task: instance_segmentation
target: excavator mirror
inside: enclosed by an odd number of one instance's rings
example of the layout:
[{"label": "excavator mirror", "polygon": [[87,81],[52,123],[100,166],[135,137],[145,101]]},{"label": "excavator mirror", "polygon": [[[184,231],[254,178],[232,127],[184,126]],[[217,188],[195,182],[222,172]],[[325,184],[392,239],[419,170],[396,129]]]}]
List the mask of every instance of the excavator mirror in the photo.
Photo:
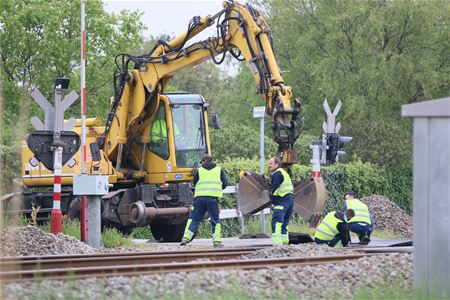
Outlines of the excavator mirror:
[{"label": "excavator mirror", "polygon": [[220,129],[220,122],[219,115],[216,113],[211,113],[210,116],[211,124],[214,129]]}]

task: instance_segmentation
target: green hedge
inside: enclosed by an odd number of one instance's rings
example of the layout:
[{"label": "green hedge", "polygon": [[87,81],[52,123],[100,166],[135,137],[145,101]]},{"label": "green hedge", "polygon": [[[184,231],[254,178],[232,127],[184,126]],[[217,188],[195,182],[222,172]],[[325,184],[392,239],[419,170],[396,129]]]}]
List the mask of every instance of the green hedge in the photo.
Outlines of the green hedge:
[{"label": "green hedge", "polygon": [[20,154],[20,146],[17,144],[10,145],[6,145],[0,144],[0,195],[12,192],[13,183],[13,179],[20,177],[20,165],[21,161]]},{"label": "green hedge", "polygon": [[[230,124],[218,130],[210,130],[210,134],[213,156],[215,160],[222,161],[229,159],[237,159],[241,158],[252,159],[258,159],[260,148],[260,139],[259,130],[240,124]],[[315,136],[303,133],[302,133],[295,145],[295,150],[298,156],[298,162],[302,164],[308,164],[311,157],[311,151],[310,146],[313,140],[318,140],[320,136]],[[264,140],[265,153],[277,153],[277,145],[272,139],[265,135]],[[271,135],[269,126],[266,123],[266,134]]]},{"label": "green hedge", "polygon": [[[412,169],[408,168],[388,169],[379,167],[373,164],[357,161],[348,163],[321,167],[321,173],[326,185],[327,195],[324,212],[337,209],[342,209],[344,193],[348,191],[355,191],[360,198],[366,196],[377,194],[385,196],[409,213],[411,213],[412,205]],[[233,160],[227,159],[219,164],[226,170],[229,176],[229,184],[232,185],[238,182],[240,170],[259,172],[259,161],[248,159],[238,158]],[[292,169],[292,176],[293,180],[300,180],[305,178],[311,176],[310,166],[294,165]],[[225,207],[234,207],[235,204],[232,199],[226,198],[224,202]],[[267,161],[265,167],[265,174],[268,174]]]}]

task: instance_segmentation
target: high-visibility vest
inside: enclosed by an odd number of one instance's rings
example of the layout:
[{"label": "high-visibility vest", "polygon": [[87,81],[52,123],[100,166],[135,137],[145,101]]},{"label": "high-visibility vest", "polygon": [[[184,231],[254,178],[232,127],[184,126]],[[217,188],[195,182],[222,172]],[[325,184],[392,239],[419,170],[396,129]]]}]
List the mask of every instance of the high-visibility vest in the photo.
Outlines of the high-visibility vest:
[{"label": "high-visibility vest", "polygon": [[324,241],[329,241],[333,239],[339,232],[337,228],[338,223],[343,222],[343,221],[335,217],[335,215],[336,211],[332,211],[327,214],[320,224],[316,229],[315,234],[315,238],[317,238]]},{"label": "high-visibility vest", "polygon": [[[164,119],[160,119],[162,120],[157,120],[153,122],[152,126],[151,135],[151,141],[156,142],[158,142],[160,139],[167,140],[167,130],[166,123]],[[173,122],[174,133],[175,137],[176,137],[180,136],[180,132],[176,124],[174,123]]]},{"label": "high-visibility vest", "polygon": [[220,167],[217,166],[212,169],[208,170],[202,167],[198,168],[199,179],[195,187],[195,192],[194,197],[201,196],[208,196],[221,198],[223,195],[222,190],[221,171]]},{"label": "high-visibility vest", "polygon": [[167,131],[166,124],[165,120],[155,120],[152,125],[151,136],[151,140],[154,142],[156,142],[161,139],[166,140],[167,140]]},{"label": "high-visibility vest", "polygon": [[275,196],[283,197],[284,196],[288,194],[293,194],[293,185],[291,179],[289,175],[284,169],[280,168],[279,168],[274,172],[276,172],[280,171],[283,176],[283,181],[273,194]]},{"label": "high-visibility vest", "polygon": [[347,211],[348,209],[352,209],[355,211],[355,215],[352,219],[347,222],[349,223],[362,222],[366,223],[370,225],[372,223],[367,205],[357,199],[349,199],[351,200],[346,200]]}]

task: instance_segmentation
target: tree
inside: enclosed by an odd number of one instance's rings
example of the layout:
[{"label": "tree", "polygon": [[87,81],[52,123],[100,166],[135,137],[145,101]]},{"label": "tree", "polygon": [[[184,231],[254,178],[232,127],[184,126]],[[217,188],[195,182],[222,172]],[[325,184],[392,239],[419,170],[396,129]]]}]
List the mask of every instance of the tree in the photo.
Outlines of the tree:
[{"label": "tree", "polygon": [[285,82],[293,87],[294,95],[302,101],[306,129],[319,134],[324,116],[322,105],[323,99],[327,97],[332,107],[340,99],[343,103],[343,109],[339,116],[342,124],[342,133],[354,136],[354,141],[346,148],[364,160],[384,164],[411,163],[411,123],[400,116],[401,105],[448,96],[450,91],[450,3],[444,0],[428,1],[382,1],[272,0],[266,6],[270,16],[268,22],[273,32],[274,46],[278,61],[282,69],[290,71],[284,74]]},{"label": "tree", "polygon": [[[0,52],[6,83],[4,87],[6,95],[17,94],[4,103],[4,108],[7,118],[6,123],[17,122],[18,102],[21,108],[31,106],[33,114],[37,112],[35,106],[28,95],[31,89],[38,88],[47,98],[51,99],[55,77],[67,77],[71,79],[70,89],[79,90],[80,32],[80,2],[65,0],[56,1],[49,5],[48,1],[40,0],[26,1],[6,0],[1,3],[0,25]],[[86,64],[87,76],[86,81],[87,91],[88,113],[93,116],[104,116],[109,107],[109,96],[113,94],[112,83],[112,76],[114,68],[114,56],[119,53],[137,45],[143,41],[141,33],[144,27],[140,19],[141,13],[124,11],[117,15],[104,12],[102,0],[86,1]],[[18,90],[22,90],[23,98],[21,103],[17,96]],[[78,107],[74,111],[79,112]]]},{"label": "tree", "polygon": [[[20,142],[31,128],[29,118],[33,115],[42,116],[42,112],[30,97],[31,89],[38,88],[48,100],[53,99],[54,79],[58,77],[66,77],[72,80],[69,89],[80,92],[79,76],[80,64],[80,1],[61,0],[49,2],[42,0],[2,0],[0,4],[0,78],[2,82],[3,96],[0,125],[0,169],[8,171],[1,174],[4,191],[11,189],[11,180],[18,172]],[[109,109],[109,98],[113,93],[112,77],[115,66],[114,61],[115,55],[133,48],[142,43],[143,39],[141,33],[144,27],[140,19],[142,13],[125,11],[117,15],[105,12],[101,0],[88,0],[86,4],[86,62],[87,112],[88,116],[106,117],[106,113]],[[73,105],[66,115],[79,117],[79,105]]]}]

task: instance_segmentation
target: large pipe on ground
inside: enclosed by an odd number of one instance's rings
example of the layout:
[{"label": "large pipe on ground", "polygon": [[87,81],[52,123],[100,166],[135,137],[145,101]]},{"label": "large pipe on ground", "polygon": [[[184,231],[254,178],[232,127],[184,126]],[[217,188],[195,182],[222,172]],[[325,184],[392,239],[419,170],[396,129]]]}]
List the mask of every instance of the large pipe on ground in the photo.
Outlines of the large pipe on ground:
[{"label": "large pipe on ground", "polygon": [[150,224],[153,220],[174,217],[181,215],[188,215],[189,211],[188,207],[164,208],[146,207],[144,202],[138,201],[130,205],[130,218],[131,222],[139,226],[144,226]]}]

